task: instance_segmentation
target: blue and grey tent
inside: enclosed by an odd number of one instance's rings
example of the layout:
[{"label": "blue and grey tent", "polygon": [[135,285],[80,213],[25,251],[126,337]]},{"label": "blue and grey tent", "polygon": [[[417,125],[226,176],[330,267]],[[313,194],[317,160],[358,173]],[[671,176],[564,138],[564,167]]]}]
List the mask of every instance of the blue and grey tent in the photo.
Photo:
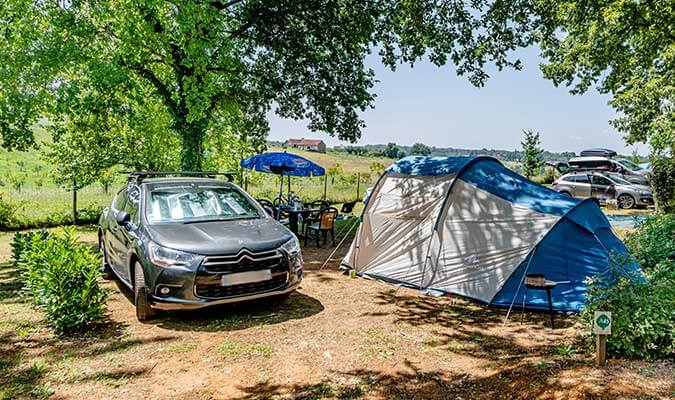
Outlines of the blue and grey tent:
[{"label": "blue and grey tent", "polygon": [[531,274],[543,274],[545,279],[563,283],[556,286],[552,294],[554,310],[579,312],[584,306],[587,278],[605,272],[615,257],[628,257],[627,248],[612,232],[608,221],[594,199],[579,200],[561,194],[537,184],[503,166],[498,160],[488,157],[406,157],[389,167],[376,183],[367,201],[355,239],[343,262],[344,267],[355,269],[359,274],[420,288],[431,289],[459,295],[497,306],[523,306],[534,309],[548,309],[545,291],[529,291],[525,297],[524,276]]}]

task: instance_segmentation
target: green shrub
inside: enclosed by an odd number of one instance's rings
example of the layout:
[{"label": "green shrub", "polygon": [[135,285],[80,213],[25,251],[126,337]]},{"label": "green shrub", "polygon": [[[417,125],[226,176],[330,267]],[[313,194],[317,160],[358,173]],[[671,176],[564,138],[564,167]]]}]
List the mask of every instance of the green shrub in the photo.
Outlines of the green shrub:
[{"label": "green shrub", "polygon": [[16,211],[18,207],[17,203],[4,199],[2,191],[0,194],[0,230],[4,230],[9,228],[15,223],[16,215]]},{"label": "green shrub", "polygon": [[671,213],[675,212],[675,157],[660,156],[660,157],[652,156],[652,162],[651,183],[653,188],[658,208],[662,211]]},{"label": "green shrub", "polygon": [[21,279],[34,304],[44,311],[48,322],[60,334],[67,334],[81,332],[98,324],[104,320],[106,292],[99,287],[98,280],[100,273],[100,256],[78,242],[78,238],[73,228],[62,228],[49,235],[33,234],[23,246],[17,245],[19,252],[19,268]]},{"label": "green shrub", "polygon": [[24,252],[31,242],[33,237],[36,236],[43,240],[47,239],[49,233],[45,231],[29,231],[27,232],[16,232],[13,237],[11,242],[12,252],[12,256],[14,261],[14,265],[17,266]]},{"label": "green shrub", "polygon": [[628,235],[626,242],[642,269],[643,276],[636,274],[627,274],[614,265],[610,268],[609,276],[602,279],[593,278],[589,286],[587,305],[581,316],[591,331],[594,311],[599,310],[611,311],[613,315],[612,335],[608,336],[608,350],[618,356],[652,359],[675,358],[675,215],[664,215],[651,216],[638,225],[636,231]]},{"label": "green shrub", "polygon": [[595,311],[611,311],[613,316],[612,333],[607,339],[608,352],[613,355],[631,358],[654,359],[675,358],[675,270],[672,266],[660,265],[655,271],[644,279],[636,275],[627,275],[613,269],[609,277],[614,284],[609,287],[598,280],[593,280],[589,288],[587,305],[581,315],[592,337],[593,316]]},{"label": "green shrub", "polygon": [[648,272],[652,271],[662,261],[675,256],[675,214],[661,214],[649,217],[637,225],[637,229],[633,232],[628,234],[626,239],[626,243],[631,252],[636,258],[643,271]]}]

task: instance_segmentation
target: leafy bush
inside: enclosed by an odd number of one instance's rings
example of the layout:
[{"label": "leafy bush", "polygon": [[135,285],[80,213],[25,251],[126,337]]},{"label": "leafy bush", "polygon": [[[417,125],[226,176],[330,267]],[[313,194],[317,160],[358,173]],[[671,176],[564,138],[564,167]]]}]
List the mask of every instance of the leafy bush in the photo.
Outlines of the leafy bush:
[{"label": "leafy bush", "polygon": [[[46,216],[33,217],[29,217],[15,213],[19,206],[13,203],[8,203],[12,208],[12,217],[7,220],[6,224],[3,225],[2,214],[3,204],[0,196],[0,230],[16,230],[55,227],[66,225],[70,225],[72,221],[71,213],[66,211],[60,212],[54,212]],[[102,207],[83,207],[78,210],[78,225],[84,225],[96,223],[101,215]]]},{"label": "leafy bush", "polygon": [[38,236],[42,240],[46,240],[49,235],[49,233],[45,231],[29,231],[27,232],[18,232],[14,234],[11,244],[12,250],[12,255],[14,262],[15,266],[19,264],[19,260],[21,259],[24,252],[30,245],[32,241],[34,236]]},{"label": "leafy bush", "polygon": [[652,186],[654,191],[658,208],[663,211],[672,213],[675,212],[675,157],[663,157],[653,157],[651,179]]},{"label": "leafy bush", "polygon": [[67,334],[81,332],[101,322],[104,318],[106,293],[98,284],[100,259],[99,255],[78,242],[78,238],[73,228],[63,228],[50,235],[32,234],[29,239],[20,237],[15,239],[16,247],[19,256],[18,263],[21,279],[34,304],[45,312],[48,322],[60,334]]},{"label": "leafy bush", "polygon": [[4,193],[0,192],[0,230],[8,229],[10,227],[15,223],[16,215],[15,216],[18,206],[16,203],[3,199],[3,194]]},{"label": "leafy bush", "polygon": [[662,261],[675,256],[675,214],[662,214],[649,217],[637,225],[637,229],[626,237],[626,243],[631,252],[636,258],[643,271],[650,272]]},{"label": "leafy bush", "polygon": [[593,324],[593,313],[597,310],[612,311],[614,318],[612,333],[608,338],[608,350],[620,356],[651,359],[668,358],[675,358],[675,215],[664,214],[650,217],[638,225],[636,231],[628,235],[626,243],[640,265],[645,276],[625,273],[625,269],[615,266],[623,263],[615,263],[610,268],[609,276],[590,280],[587,305],[582,315],[590,331]]},{"label": "leafy bush", "polygon": [[611,311],[613,315],[612,333],[607,340],[608,351],[616,355],[634,358],[654,359],[675,358],[675,267],[672,263],[670,266],[662,265],[644,279],[636,274],[626,274],[615,268],[611,269],[609,278],[613,285],[609,286],[599,280],[593,280],[589,287],[587,306],[581,315],[590,332],[593,325],[593,315],[595,311]]}]

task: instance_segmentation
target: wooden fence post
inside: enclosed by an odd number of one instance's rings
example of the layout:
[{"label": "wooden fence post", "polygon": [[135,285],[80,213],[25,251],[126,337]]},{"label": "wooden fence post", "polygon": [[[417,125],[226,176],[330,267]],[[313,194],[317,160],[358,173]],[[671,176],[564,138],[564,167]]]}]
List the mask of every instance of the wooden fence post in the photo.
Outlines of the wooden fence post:
[{"label": "wooden fence post", "polygon": [[76,180],[73,181],[72,194],[72,223],[73,225],[77,225],[77,185]]},{"label": "wooden fence post", "polygon": [[323,200],[326,201],[327,195],[327,175],[324,175],[324,187]]},{"label": "wooden fence post", "polygon": [[357,183],[356,196],[356,200],[358,200],[360,196],[359,197],[360,189],[360,172],[358,172],[357,175]]}]

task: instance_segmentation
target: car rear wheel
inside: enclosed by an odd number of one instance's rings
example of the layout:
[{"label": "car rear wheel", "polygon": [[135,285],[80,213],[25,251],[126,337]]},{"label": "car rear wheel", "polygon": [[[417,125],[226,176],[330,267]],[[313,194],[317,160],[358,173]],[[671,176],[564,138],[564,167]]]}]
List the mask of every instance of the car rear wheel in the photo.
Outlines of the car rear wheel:
[{"label": "car rear wheel", "polygon": [[107,280],[113,280],[114,276],[108,261],[106,253],[104,244],[102,238],[99,238],[99,250],[101,258],[101,265],[102,277]]},{"label": "car rear wheel", "polygon": [[569,192],[565,191],[561,191],[560,193],[566,196],[571,197],[572,197],[572,194]]},{"label": "car rear wheel", "polygon": [[626,194],[621,194],[617,199],[617,204],[620,209],[630,209],[634,207],[636,202],[634,198],[630,195]]},{"label": "car rear wheel", "polygon": [[148,290],[144,280],[144,276],[141,264],[137,261],[134,266],[134,296],[137,320],[141,321],[145,321],[156,315],[156,310],[152,309],[148,300]]}]

